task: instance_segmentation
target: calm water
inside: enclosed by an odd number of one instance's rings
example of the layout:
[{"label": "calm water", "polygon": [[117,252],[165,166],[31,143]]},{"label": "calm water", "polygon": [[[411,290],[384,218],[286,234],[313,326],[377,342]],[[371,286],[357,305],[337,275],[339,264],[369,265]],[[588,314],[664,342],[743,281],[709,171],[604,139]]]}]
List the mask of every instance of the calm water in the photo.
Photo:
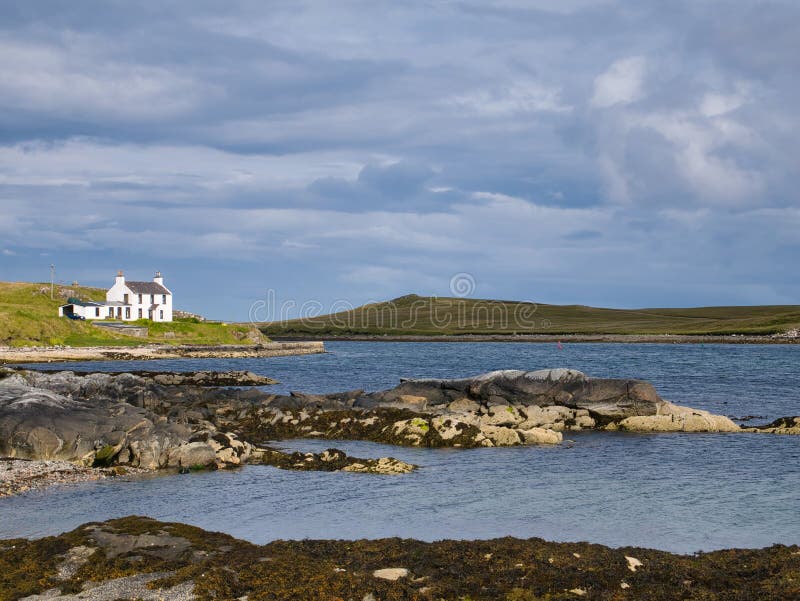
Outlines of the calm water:
[{"label": "calm water", "polygon": [[[89,521],[133,514],[186,522],[258,542],[282,538],[347,538],[399,536],[433,540],[443,538],[486,538],[505,535],[538,536],[553,540],[587,540],[615,546],[638,545],[683,552],[728,547],[758,547],[776,543],[800,544],[800,437],[757,435],[636,435],[591,433],[570,436],[572,442],[555,448],[524,447],[505,449],[451,450],[406,449],[360,442],[294,441],[285,447],[316,451],[333,445],[362,457],[391,455],[423,466],[418,473],[400,477],[289,472],[255,465],[234,471],[83,484],[0,500],[0,538],[53,534]],[[800,414],[800,346],[661,345],[566,345],[562,351],[549,344],[438,343],[340,343],[328,343],[329,354],[309,357],[75,364],[74,368],[118,371],[128,369],[247,369],[281,379],[278,391],[299,390],[321,392],[358,388],[371,390],[393,386],[400,377],[463,376],[501,368],[533,369],[568,366],[595,376],[636,377],[652,381],[664,398],[731,416],[758,415],[765,419]]]}]

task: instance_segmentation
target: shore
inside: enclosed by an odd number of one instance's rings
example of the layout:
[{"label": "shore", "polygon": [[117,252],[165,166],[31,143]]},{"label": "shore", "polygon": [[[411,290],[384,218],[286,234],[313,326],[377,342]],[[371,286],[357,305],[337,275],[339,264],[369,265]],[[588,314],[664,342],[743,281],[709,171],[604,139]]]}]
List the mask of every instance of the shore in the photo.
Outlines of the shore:
[{"label": "shore", "polygon": [[797,598],[796,574],[800,566],[800,547],[778,545],[761,549],[731,549],[685,556],[638,547],[612,548],[597,544],[548,542],[541,539],[444,540],[433,543],[395,538],[372,540],[326,540],[276,541],[261,546],[185,524],[164,522],[133,516],[85,525],[55,537],[27,540],[0,541],[0,582],[6,599],[58,599],[108,601],[116,599],[208,600],[215,599],[245,599],[389,601],[414,600],[530,601],[594,599],[637,600],[701,599],[711,601],[756,599],[785,600]]},{"label": "shore", "polygon": [[525,334],[515,335],[497,334],[429,335],[324,335],[298,334],[296,335],[270,335],[273,340],[287,342],[314,341],[354,341],[377,342],[494,342],[539,343],[616,343],[639,344],[800,344],[800,337],[747,335],[674,335],[670,334],[658,335],[639,334],[635,335],[621,334]]},{"label": "shore", "polygon": [[69,461],[53,460],[31,460],[15,458],[0,458],[0,498],[34,490],[40,490],[49,487],[98,480],[125,475],[148,473],[147,471],[129,467],[96,468],[79,466]]},{"label": "shore", "polygon": [[150,360],[184,358],[233,358],[272,357],[317,354],[325,352],[324,343],[320,341],[286,341],[265,343],[254,345],[148,345],[128,347],[120,346],[94,347],[0,347],[0,364],[46,362]]}]

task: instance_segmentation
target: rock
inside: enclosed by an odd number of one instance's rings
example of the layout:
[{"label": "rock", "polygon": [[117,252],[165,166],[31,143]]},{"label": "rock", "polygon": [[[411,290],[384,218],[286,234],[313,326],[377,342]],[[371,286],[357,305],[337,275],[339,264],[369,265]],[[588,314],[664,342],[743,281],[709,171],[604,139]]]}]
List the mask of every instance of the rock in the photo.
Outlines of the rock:
[{"label": "rock", "polygon": [[747,428],[744,431],[753,432],[757,432],[779,434],[785,434],[796,435],[800,434],[800,416],[794,416],[790,417],[782,417],[766,425]]},{"label": "rock", "polygon": [[415,466],[393,458],[381,458],[377,460],[369,460],[365,462],[356,462],[342,468],[341,471],[348,472],[367,473],[389,475],[405,474],[410,473],[417,467]]},{"label": "rock", "polygon": [[465,398],[479,404],[510,404],[525,407],[536,406],[543,407],[557,405],[573,409],[584,409],[603,417],[620,419],[636,415],[654,415],[662,401],[650,383],[638,380],[589,378],[579,371],[564,369],[534,371],[506,370],[491,372],[470,378],[456,379],[406,380],[394,389],[371,395],[380,402],[391,402],[404,395],[421,396],[427,398],[429,407],[448,405]]},{"label": "rock", "polygon": [[254,460],[257,460],[264,464],[284,469],[306,471],[338,471],[389,475],[410,473],[415,470],[416,466],[390,457],[375,459],[360,459],[347,456],[343,451],[336,449],[329,449],[320,454],[295,452],[289,453],[274,449],[268,448],[255,450],[252,455]]},{"label": "rock", "polygon": [[408,569],[404,568],[384,568],[373,571],[373,576],[380,579],[392,581],[398,580],[401,578],[407,578],[410,573]]},{"label": "rock", "polygon": [[496,446],[511,446],[520,444],[520,437],[516,430],[510,428],[499,426],[481,426],[480,430],[482,434]]},{"label": "rock", "polygon": [[558,444],[562,442],[563,438],[561,433],[553,430],[535,427],[525,430],[518,430],[526,444]]},{"label": "rock", "polygon": [[477,413],[481,408],[479,404],[475,401],[465,397],[462,397],[450,403],[447,407],[448,411],[459,413]]},{"label": "rock", "polygon": [[217,456],[214,450],[208,443],[200,442],[194,442],[182,445],[176,450],[177,458],[177,465],[181,467],[193,468],[200,467],[206,467],[215,464]]},{"label": "rock", "polygon": [[616,426],[621,430],[635,432],[737,432],[742,429],[727,417],[711,414],[710,412],[682,407],[668,403],[664,403],[660,410],[662,414],[650,416],[636,416],[623,419]]},{"label": "rock", "polygon": [[399,421],[393,424],[393,428],[394,434],[399,437],[404,438],[412,444],[419,445],[428,433],[430,429],[430,425],[426,419],[417,417],[411,419]]},{"label": "rock", "polygon": [[627,563],[628,569],[632,572],[636,572],[637,568],[643,566],[642,562],[638,559],[634,557],[628,556],[624,556]]},{"label": "rock", "polygon": [[510,405],[494,405],[488,409],[487,414],[480,417],[480,425],[493,426],[513,426],[524,421],[524,419],[517,409]]}]

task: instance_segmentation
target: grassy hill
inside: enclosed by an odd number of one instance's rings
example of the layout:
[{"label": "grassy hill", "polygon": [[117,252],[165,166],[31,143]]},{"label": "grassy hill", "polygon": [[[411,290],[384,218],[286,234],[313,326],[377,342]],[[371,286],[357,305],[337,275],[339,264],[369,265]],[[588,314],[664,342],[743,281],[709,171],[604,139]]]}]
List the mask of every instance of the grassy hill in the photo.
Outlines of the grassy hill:
[{"label": "grassy hill", "polygon": [[0,345],[15,346],[42,346],[53,345],[86,346],[114,345],[131,346],[149,343],[192,344],[241,344],[255,341],[260,334],[248,325],[225,324],[218,322],[202,322],[196,319],[179,319],[169,323],[158,323],[142,320],[128,323],[140,324],[149,328],[149,338],[138,338],[115,333],[92,325],[90,321],[76,321],[58,317],[58,307],[66,302],[66,298],[75,297],[85,300],[105,300],[105,289],[57,286],[54,300],[50,300],[50,284],[12,283],[0,282]]},{"label": "grassy hill", "polygon": [[353,310],[301,320],[264,324],[261,329],[270,336],[291,335],[396,335],[531,334],[624,334],[643,335],[652,334],[713,335],[736,334],[767,335],[800,327],[800,306],[754,306],[710,307],[675,309],[661,308],[628,310],[599,308],[577,305],[551,305],[502,301],[430,297],[409,295],[390,301],[366,305]]}]

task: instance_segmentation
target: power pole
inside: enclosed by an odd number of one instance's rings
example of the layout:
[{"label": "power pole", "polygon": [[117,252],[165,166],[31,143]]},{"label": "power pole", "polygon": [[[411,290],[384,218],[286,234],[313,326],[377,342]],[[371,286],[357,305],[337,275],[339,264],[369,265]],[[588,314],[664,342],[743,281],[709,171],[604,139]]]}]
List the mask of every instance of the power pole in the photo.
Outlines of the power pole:
[{"label": "power pole", "polygon": [[51,300],[54,300],[54,283],[55,265],[51,264],[50,268],[51,282],[51,291],[50,289],[51,296]]}]

